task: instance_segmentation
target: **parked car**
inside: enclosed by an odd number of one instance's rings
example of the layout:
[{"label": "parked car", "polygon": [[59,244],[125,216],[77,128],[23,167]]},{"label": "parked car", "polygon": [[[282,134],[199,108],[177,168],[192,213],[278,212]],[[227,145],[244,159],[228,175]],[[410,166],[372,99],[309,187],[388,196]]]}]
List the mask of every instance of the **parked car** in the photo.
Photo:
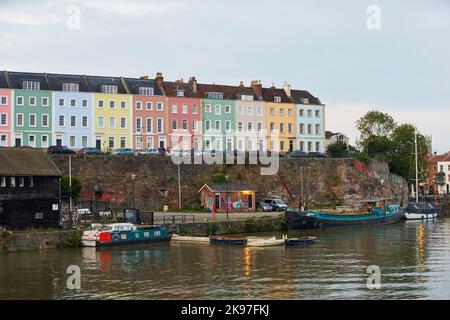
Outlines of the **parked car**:
[{"label": "parked car", "polygon": [[294,151],[287,154],[288,159],[289,158],[306,158],[308,157],[308,153],[304,151]]},{"label": "parked car", "polygon": [[146,149],[137,151],[136,154],[137,155],[161,155],[161,153],[159,149],[157,148],[148,148]]},{"label": "parked car", "polygon": [[264,202],[264,201],[260,201],[256,203],[256,208],[259,209],[259,208],[264,212],[272,212],[272,206],[269,204]]},{"label": "parked car", "polygon": [[104,152],[96,148],[90,147],[85,147],[87,148],[83,148],[78,151],[77,154],[89,154],[100,155],[104,154]]},{"label": "parked car", "polygon": [[50,146],[49,148],[48,146],[47,153],[50,154],[75,154],[75,151],[72,150],[64,146]]},{"label": "parked car", "polygon": [[328,158],[328,155],[326,153],[316,152],[309,152],[308,154],[308,158]]},{"label": "parked car", "polygon": [[134,156],[134,153],[132,149],[128,148],[122,148],[114,150],[110,153],[113,155],[119,155],[130,156]]},{"label": "parked car", "polygon": [[273,211],[283,211],[287,210],[287,206],[280,198],[276,197],[270,197],[263,199],[263,202],[271,206]]}]

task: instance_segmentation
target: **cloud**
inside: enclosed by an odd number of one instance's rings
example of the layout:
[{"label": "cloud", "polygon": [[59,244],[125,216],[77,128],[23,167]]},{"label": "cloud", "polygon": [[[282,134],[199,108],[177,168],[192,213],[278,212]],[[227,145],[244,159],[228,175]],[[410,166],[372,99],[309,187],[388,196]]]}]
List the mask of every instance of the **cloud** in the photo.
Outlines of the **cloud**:
[{"label": "cloud", "polygon": [[16,8],[1,8],[0,15],[0,22],[11,24],[18,24],[30,26],[37,26],[60,23],[62,17],[57,15],[41,12],[25,12],[27,11],[22,9]]},{"label": "cloud", "polygon": [[125,16],[140,16],[152,14],[159,14],[167,12],[174,8],[175,4],[167,1],[152,1],[146,2],[140,1],[118,0],[80,0],[75,3],[88,8],[96,9],[106,14],[117,14]]}]

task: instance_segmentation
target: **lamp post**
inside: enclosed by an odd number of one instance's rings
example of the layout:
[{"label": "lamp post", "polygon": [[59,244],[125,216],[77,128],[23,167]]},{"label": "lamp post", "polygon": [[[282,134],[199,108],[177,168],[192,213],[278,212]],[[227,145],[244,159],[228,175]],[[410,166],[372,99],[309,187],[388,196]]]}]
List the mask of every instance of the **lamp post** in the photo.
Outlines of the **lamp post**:
[{"label": "lamp post", "polygon": [[133,197],[132,199],[133,209],[135,209],[135,180],[136,176],[137,175],[133,174],[132,173],[131,178],[133,182]]},{"label": "lamp post", "polygon": [[228,220],[228,216],[229,208],[228,210],[229,204],[229,186],[228,175],[225,175],[226,183],[226,220]]}]

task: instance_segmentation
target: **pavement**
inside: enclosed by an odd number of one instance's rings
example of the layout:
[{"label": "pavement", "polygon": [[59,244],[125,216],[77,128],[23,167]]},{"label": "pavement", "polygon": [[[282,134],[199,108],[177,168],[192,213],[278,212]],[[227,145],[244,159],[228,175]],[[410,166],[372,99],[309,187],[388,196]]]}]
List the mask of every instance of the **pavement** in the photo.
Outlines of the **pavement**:
[{"label": "pavement", "polygon": [[[165,220],[169,222],[173,220],[173,216],[175,216],[176,222],[182,222],[182,218],[186,220],[183,222],[197,222],[206,221],[212,221],[212,214],[210,213],[198,212],[200,213],[184,212],[154,212],[155,221]],[[268,216],[276,218],[283,214],[283,212],[264,212],[258,211],[256,212],[229,212],[228,215],[229,220],[243,220],[251,218],[259,218],[264,216]],[[216,221],[226,221],[226,213],[216,213]]]}]

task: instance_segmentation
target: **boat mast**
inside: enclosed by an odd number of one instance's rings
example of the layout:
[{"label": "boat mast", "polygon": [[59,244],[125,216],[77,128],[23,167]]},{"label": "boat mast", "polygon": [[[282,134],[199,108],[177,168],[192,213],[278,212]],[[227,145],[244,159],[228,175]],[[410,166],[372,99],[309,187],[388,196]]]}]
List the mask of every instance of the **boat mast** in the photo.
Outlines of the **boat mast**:
[{"label": "boat mast", "polygon": [[415,131],[415,183],[416,181],[415,187],[416,203],[418,203],[419,202],[418,197],[418,160],[418,155],[417,138],[417,128]]}]

